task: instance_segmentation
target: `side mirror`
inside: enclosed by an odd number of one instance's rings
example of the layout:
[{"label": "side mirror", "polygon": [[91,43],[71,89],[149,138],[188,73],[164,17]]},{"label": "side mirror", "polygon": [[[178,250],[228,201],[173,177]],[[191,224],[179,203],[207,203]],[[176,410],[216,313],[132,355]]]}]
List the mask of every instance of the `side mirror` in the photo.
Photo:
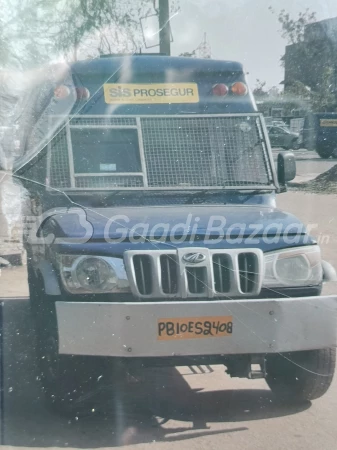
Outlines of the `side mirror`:
[{"label": "side mirror", "polygon": [[278,154],[277,164],[278,178],[281,190],[285,191],[287,182],[293,180],[296,176],[296,162],[294,154],[291,152],[282,152]]}]

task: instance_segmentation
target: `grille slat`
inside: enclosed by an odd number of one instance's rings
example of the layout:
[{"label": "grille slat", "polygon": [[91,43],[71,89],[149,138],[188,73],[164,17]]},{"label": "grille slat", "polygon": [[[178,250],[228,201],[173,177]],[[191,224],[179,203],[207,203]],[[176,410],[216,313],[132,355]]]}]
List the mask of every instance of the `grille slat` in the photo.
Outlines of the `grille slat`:
[{"label": "grille slat", "polygon": [[215,254],[217,255],[213,255],[213,267],[214,281],[214,285],[216,292],[222,293],[226,293],[230,292],[231,288],[231,277],[233,269],[231,258],[227,255],[219,254]]},{"label": "grille slat", "polygon": [[170,255],[161,255],[160,259],[161,269],[161,281],[162,289],[165,294],[176,294],[178,291],[178,272],[177,270],[178,266],[177,257]]},{"label": "grille slat", "polygon": [[152,285],[153,287],[152,278],[152,270],[150,257],[147,255],[138,255],[133,258],[134,268],[137,286],[140,294],[143,295],[150,295],[152,291]]},{"label": "grille slat", "polygon": [[189,267],[186,271],[188,283],[188,289],[191,294],[201,294],[205,292],[207,287],[206,268],[204,267],[199,267],[193,268]]},{"label": "grille slat", "polygon": [[257,272],[256,274],[257,267],[256,256],[252,253],[242,253],[238,256],[239,272],[240,286],[241,290],[245,295],[253,291],[254,291],[254,285],[256,282]]}]

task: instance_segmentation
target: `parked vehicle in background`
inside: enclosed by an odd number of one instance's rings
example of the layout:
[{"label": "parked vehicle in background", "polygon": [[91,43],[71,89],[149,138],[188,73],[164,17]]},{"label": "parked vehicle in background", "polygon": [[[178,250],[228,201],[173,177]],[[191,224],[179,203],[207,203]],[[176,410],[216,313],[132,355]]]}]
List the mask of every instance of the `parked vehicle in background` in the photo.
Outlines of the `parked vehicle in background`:
[{"label": "parked vehicle in background", "polygon": [[287,150],[293,149],[294,150],[299,150],[299,134],[292,132],[285,126],[278,126],[274,125],[268,128],[269,137],[272,147],[276,147],[283,148]]},{"label": "parked vehicle in background", "polygon": [[265,122],[267,127],[278,126],[287,127],[287,125],[284,121],[280,119],[276,119],[272,117],[268,116],[264,116]]},{"label": "parked vehicle in background", "polygon": [[282,120],[272,120],[272,124],[270,125],[275,126],[286,127],[286,128],[288,127],[286,123]]},{"label": "parked vehicle in background", "polygon": [[333,156],[337,158],[337,113],[310,113],[305,117],[303,131],[303,144],[305,148],[316,151],[321,158],[327,159]]}]

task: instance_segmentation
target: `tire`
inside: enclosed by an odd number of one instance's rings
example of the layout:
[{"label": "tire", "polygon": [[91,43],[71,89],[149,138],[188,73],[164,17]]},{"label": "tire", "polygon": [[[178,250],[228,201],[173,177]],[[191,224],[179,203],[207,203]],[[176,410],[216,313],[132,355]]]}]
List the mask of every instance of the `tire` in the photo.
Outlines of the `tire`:
[{"label": "tire", "polygon": [[38,374],[46,406],[53,411],[65,415],[83,415],[97,408],[98,394],[103,390],[110,372],[111,361],[107,358],[72,355],[63,355],[58,353],[58,336],[54,296],[45,295],[42,281],[35,278],[29,269],[29,282],[31,302],[31,308],[35,324],[36,336],[36,350]]},{"label": "tire", "polygon": [[333,379],[335,369],[336,357],[336,349],[332,348],[326,349],[298,352],[294,352],[283,354],[275,354],[266,356],[266,369],[267,373],[266,378],[267,383],[272,391],[279,400],[291,403],[300,403],[313,400],[319,398],[325,394],[329,388]]},{"label": "tire", "polygon": [[316,150],[317,154],[323,159],[329,159],[334,153],[334,149],[330,147],[326,146],[320,146],[316,148]]}]

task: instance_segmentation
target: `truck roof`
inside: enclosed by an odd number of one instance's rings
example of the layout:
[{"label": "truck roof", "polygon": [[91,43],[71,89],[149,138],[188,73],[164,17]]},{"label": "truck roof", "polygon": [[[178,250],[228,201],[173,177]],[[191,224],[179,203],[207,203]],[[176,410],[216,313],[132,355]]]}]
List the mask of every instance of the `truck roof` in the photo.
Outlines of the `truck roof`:
[{"label": "truck roof", "polygon": [[162,72],[163,68],[181,70],[181,68],[195,70],[202,72],[243,72],[243,67],[241,63],[232,61],[227,61],[206,59],[202,59],[183,57],[174,57],[158,55],[158,56],[151,54],[150,56],[144,55],[116,56],[108,56],[103,58],[79,61],[70,65],[75,73],[90,72],[103,72],[111,73],[111,71],[117,70],[125,64],[131,64],[133,69],[139,72]]}]

